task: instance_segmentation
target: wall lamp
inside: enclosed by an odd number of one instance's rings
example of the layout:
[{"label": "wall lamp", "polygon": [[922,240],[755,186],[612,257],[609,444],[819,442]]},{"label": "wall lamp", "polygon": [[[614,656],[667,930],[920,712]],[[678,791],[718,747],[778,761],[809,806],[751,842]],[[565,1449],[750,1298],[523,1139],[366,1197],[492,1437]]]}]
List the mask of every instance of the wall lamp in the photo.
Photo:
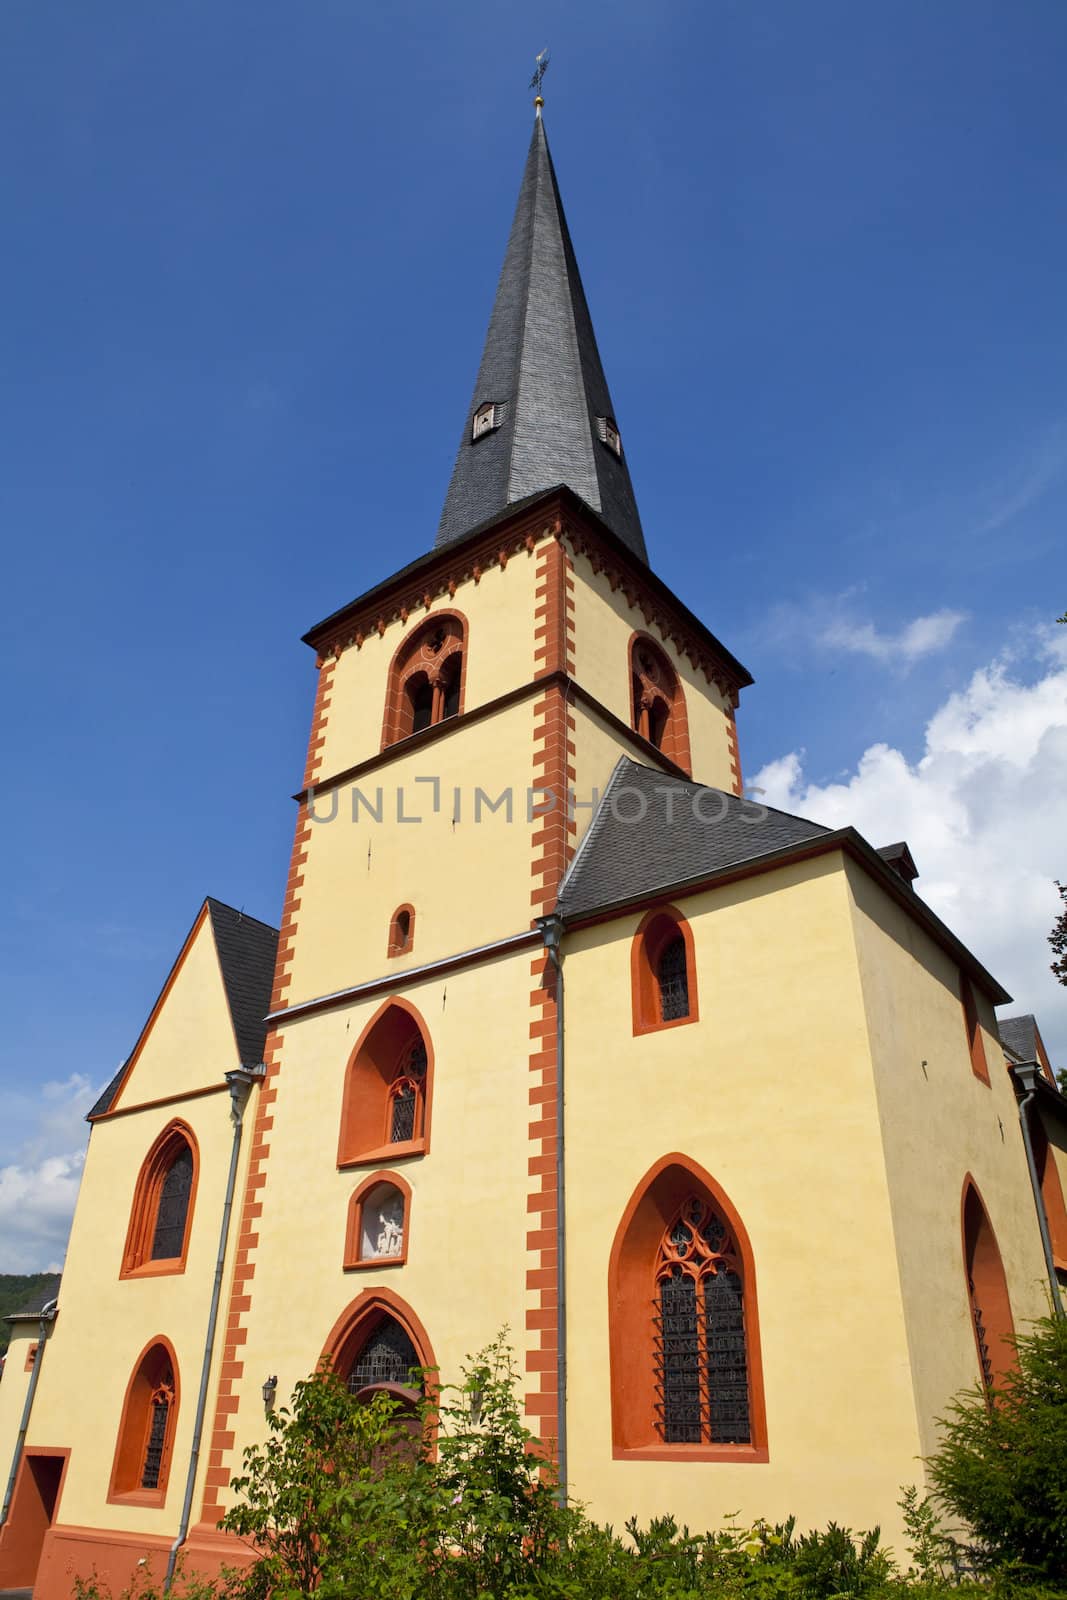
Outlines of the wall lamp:
[{"label": "wall lamp", "polygon": [[262,1386],[262,1396],[265,1410],[268,1414],[273,1411],[277,1391],[278,1379],[276,1375],[271,1375],[265,1380]]}]

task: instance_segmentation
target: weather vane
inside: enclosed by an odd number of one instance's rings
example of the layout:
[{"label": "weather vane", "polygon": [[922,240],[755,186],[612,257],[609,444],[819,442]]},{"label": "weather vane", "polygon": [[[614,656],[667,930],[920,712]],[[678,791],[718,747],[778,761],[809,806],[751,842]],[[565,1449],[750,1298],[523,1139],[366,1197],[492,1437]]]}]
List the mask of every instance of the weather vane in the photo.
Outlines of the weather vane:
[{"label": "weather vane", "polygon": [[549,64],[549,53],[547,47],[536,56],[536,68],[528,86],[536,90],[535,106],[539,114],[544,102],[541,93],[543,79]]}]

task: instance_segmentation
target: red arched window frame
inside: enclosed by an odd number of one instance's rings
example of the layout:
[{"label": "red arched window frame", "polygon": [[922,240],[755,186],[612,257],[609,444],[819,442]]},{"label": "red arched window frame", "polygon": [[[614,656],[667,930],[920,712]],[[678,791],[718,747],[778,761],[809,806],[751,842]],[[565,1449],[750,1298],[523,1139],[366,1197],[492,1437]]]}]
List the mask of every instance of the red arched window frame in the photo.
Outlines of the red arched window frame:
[{"label": "red arched window frame", "polygon": [[391,918],[387,951],[387,959],[409,953],[413,949],[415,925],[415,911],[412,905],[406,903],[398,907]]},{"label": "red arched window frame", "polygon": [[[399,1172],[388,1170],[380,1170],[367,1177],[352,1194],[349,1202],[343,1266],[345,1270],[390,1268],[405,1265],[408,1256],[411,1220],[412,1199],[410,1186]],[[365,1203],[384,1184],[396,1190],[402,1202],[403,1210],[400,1249],[395,1255],[363,1255],[363,1230]]]},{"label": "red arched window frame", "polygon": [[467,655],[467,620],[459,611],[450,610],[437,613],[422,623],[399,644],[390,665],[383,722],[382,748],[462,713],[464,708]]},{"label": "red arched window frame", "polygon": [[662,647],[647,633],[634,632],[629,643],[631,722],[635,731],[688,774],[692,772],[686,700],[679,676]]},{"label": "red arched window frame", "polygon": [[990,1078],[975,994],[969,979],[961,972],[960,977],[961,1000],[967,1044],[973,1073],[988,1087],[990,1083]]},{"label": "red arched window frame", "polygon": [[968,1174],[964,1182],[961,1206],[961,1222],[965,1282],[981,1380],[990,1388],[1015,1365],[1014,1336],[1014,1325],[1003,1261],[987,1211],[974,1179]]},{"label": "red arched window frame", "polygon": [[[155,1141],[143,1163],[136,1182],[119,1278],[158,1276],[184,1272],[191,1233],[199,1171],[199,1149],[194,1133],[186,1122],[176,1119],[167,1125]],[[175,1163],[187,1150],[192,1164],[180,1249],[176,1254],[152,1258],[166,1180]]]},{"label": "red arched window frame", "polygon": [[[424,1154],[429,1150],[434,1062],[433,1049],[428,1028],[415,1006],[396,996],[382,1004],[364,1028],[348,1062],[343,1093],[337,1164],[341,1168]],[[410,1095],[414,1096],[412,1137],[404,1139],[390,1137],[399,1099]],[[412,1061],[412,1051],[421,1045],[425,1063]]]},{"label": "red arched window frame", "polygon": [[[412,1309],[399,1295],[385,1287],[375,1287],[363,1291],[342,1313],[333,1326],[324,1346],[321,1361],[328,1363],[346,1382],[361,1352],[383,1323],[391,1322],[397,1326],[410,1343],[417,1358],[416,1365],[435,1372],[437,1362],[426,1330]],[[407,1385],[386,1382],[373,1386],[392,1393],[403,1402],[412,1403],[419,1393]],[[433,1379],[429,1390],[433,1396]]]},{"label": "red arched window frame", "polygon": [[[694,942],[691,928],[686,918],[674,907],[667,905],[648,912],[637,928],[631,946],[631,982],[633,1033],[637,1035],[688,1024],[699,1020],[699,1010]],[[678,939],[682,942],[688,1008],[684,1015],[665,1016],[665,998],[672,986],[668,983],[665,962],[678,955]]]},{"label": "red arched window frame", "polygon": [[1031,1135],[1043,1203],[1048,1223],[1055,1267],[1058,1274],[1067,1274],[1067,1210],[1059,1173],[1047,1131],[1040,1117],[1032,1108],[1030,1114]]},{"label": "red arched window frame", "polygon": [[[609,1339],[613,1458],[665,1461],[702,1461],[765,1462],[769,1460],[754,1256],[748,1234],[731,1201],[710,1174],[686,1156],[674,1152],[655,1164],[637,1186],[616,1232],[609,1263]],[[742,1288],[750,1438],[748,1443],[668,1443],[663,1439],[657,1359],[658,1305],[657,1285],[663,1264],[663,1240],[681,1211],[695,1196],[720,1218],[732,1241]]]},{"label": "red arched window frame", "polygon": [[163,1507],[166,1499],[180,1399],[178,1366],[173,1347],[167,1338],[157,1335],[142,1351],[134,1367],[125,1394],[107,1498],[109,1502]]}]

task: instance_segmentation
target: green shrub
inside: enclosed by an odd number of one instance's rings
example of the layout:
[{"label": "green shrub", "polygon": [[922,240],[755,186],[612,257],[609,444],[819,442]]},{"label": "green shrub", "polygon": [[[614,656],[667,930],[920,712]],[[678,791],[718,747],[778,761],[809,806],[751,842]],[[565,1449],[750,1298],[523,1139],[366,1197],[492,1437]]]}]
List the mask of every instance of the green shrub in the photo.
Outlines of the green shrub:
[{"label": "green shrub", "polygon": [[1035,1324],[1032,1332],[1016,1339],[1017,1367],[1005,1376],[990,1396],[984,1389],[969,1390],[956,1401],[943,1421],[944,1441],[928,1464],[932,1484],[943,1503],[972,1529],[979,1541],[978,1558],[987,1569],[1002,1568],[1013,1580],[1067,1584],[1067,1323],[1050,1317]]}]

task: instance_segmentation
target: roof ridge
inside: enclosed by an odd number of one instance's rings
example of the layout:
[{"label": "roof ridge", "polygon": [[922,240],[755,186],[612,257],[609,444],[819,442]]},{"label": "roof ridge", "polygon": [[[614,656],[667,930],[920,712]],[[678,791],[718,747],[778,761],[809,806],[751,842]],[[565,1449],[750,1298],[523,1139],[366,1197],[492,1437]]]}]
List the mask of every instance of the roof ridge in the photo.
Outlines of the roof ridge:
[{"label": "roof ridge", "polygon": [[233,914],[243,922],[253,923],[274,934],[278,934],[280,930],[274,925],[254,916],[243,909],[235,907],[215,896],[205,895],[205,902],[210,907],[218,907]]}]

